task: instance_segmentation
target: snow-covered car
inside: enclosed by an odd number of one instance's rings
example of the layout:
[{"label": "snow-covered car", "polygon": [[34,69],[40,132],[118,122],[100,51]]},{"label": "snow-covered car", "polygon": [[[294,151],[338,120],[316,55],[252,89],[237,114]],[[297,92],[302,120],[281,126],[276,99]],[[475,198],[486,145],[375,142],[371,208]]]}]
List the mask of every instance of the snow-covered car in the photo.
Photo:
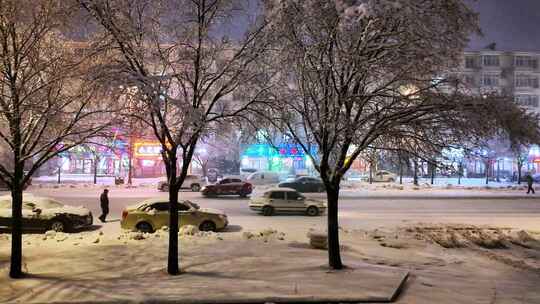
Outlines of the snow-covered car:
[{"label": "snow-covered car", "polygon": [[[84,227],[93,225],[93,217],[91,212],[82,206],[78,207],[66,205],[50,198],[34,196],[26,193],[23,197],[22,214],[22,222],[23,230],[54,230],[60,232],[67,232]],[[11,196],[2,196],[0,199],[0,227],[5,227],[10,228],[12,220],[12,201]]]},{"label": "snow-covered car", "polygon": [[[181,187],[181,189],[191,189],[191,191],[195,192],[199,192],[204,184],[206,184],[206,182],[201,176],[195,175],[187,175]],[[157,189],[161,191],[169,191],[169,185],[167,181],[160,181],[157,186]]]},{"label": "snow-covered car", "polygon": [[[375,182],[395,182],[397,178],[396,174],[393,173],[385,170],[379,170],[374,173],[373,172],[372,181]],[[364,181],[369,181],[369,175],[365,177],[364,176]]]},{"label": "snow-covered car", "polygon": [[[122,213],[121,228],[134,231],[151,232],[155,231],[164,226],[169,226],[169,202],[163,198],[153,198],[125,208]],[[215,231],[223,229],[228,225],[228,219],[225,213],[218,210],[206,208],[201,208],[196,204],[189,201],[181,201],[178,203],[179,217],[179,226],[190,225],[197,227],[202,231]]]},{"label": "snow-covered car", "polygon": [[270,216],[279,213],[302,213],[311,216],[316,216],[324,213],[327,207],[326,203],[318,200],[307,198],[297,191],[289,188],[278,188],[274,189],[267,190],[261,197],[252,198],[249,205],[249,208],[254,211],[259,212],[266,216]]}]

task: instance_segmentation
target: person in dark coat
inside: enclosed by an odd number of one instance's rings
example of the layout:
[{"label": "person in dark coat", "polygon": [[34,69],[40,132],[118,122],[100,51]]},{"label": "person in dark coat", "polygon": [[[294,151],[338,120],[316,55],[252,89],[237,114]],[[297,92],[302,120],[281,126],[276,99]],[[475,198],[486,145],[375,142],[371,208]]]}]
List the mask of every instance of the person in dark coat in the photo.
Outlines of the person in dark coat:
[{"label": "person in dark coat", "polygon": [[100,202],[102,211],[102,215],[99,216],[100,221],[102,222],[106,222],[106,216],[108,215],[109,211],[109,204],[108,193],[108,189],[104,189],[103,192],[100,197]]},{"label": "person in dark coat", "polygon": [[533,184],[534,180],[530,173],[528,173],[526,177],[527,184],[528,186],[527,193],[528,195],[531,191],[533,193],[531,194],[535,194],[535,189],[534,191]]}]

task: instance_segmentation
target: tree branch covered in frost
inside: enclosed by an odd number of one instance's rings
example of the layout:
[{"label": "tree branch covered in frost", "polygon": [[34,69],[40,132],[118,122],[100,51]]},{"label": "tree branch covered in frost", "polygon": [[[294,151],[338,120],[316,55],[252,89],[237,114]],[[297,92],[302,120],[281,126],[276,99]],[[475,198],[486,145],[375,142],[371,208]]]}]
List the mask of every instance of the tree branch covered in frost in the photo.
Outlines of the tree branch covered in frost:
[{"label": "tree branch covered in frost", "polygon": [[104,0],[100,1],[79,1],[89,11],[105,30],[106,38],[116,53],[117,61],[109,68],[117,72],[117,81],[124,81],[127,86],[135,87],[139,98],[146,106],[146,113],[135,113],[154,130],[154,134],[160,141],[167,152],[182,151],[182,159],[189,159],[199,138],[216,126],[216,122],[233,118],[242,114],[252,104],[260,102],[256,97],[245,100],[233,100],[232,93],[253,81],[260,73],[255,67],[256,60],[264,53],[265,44],[260,41],[263,25],[259,25],[248,32],[244,38],[237,42],[226,37],[214,35],[216,30],[231,20],[233,12],[240,10],[236,1],[121,1]]},{"label": "tree branch covered in frost", "polygon": [[[114,109],[101,94],[103,89],[92,69],[99,60],[97,54],[88,54],[81,56],[79,45],[68,42],[60,33],[72,17],[68,7],[56,1],[4,1],[0,9],[0,143],[3,152],[0,167],[0,178],[11,186],[15,183],[25,183],[34,172],[48,160],[105,130],[109,125],[107,118]],[[14,168],[26,164],[29,169],[22,179],[15,181]],[[101,99],[100,104],[95,101]]]},{"label": "tree branch covered in frost", "polygon": [[[310,145],[319,146],[319,154],[312,157],[324,180],[340,180],[348,168],[346,159],[355,158],[365,149],[377,142],[403,141],[407,139],[419,147],[419,142],[429,143],[436,149],[456,143],[467,136],[478,137],[494,131],[501,121],[493,110],[497,105],[503,107],[505,103],[493,98],[482,99],[461,95],[455,80],[437,78],[458,65],[469,35],[478,30],[476,16],[461,0],[441,1],[414,0],[410,1],[328,1],[307,0],[303,1],[266,1],[266,8],[277,50],[272,58],[277,75],[275,89],[275,111],[271,120],[296,138],[306,151],[311,151]],[[473,117],[475,111],[481,111],[485,117]]]},{"label": "tree branch covered in frost", "polygon": [[[460,0],[335,0],[300,0],[296,1],[268,0],[265,4],[266,16],[269,21],[268,36],[274,43],[275,50],[266,62],[272,87],[271,110],[262,107],[253,112],[263,117],[270,126],[292,136],[312,160],[326,187],[328,202],[328,237],[329,265],[335,269],[341,269],[338,222],[338,204],[341,179],[361,153],[369,154],[377,149],[398,149],[418,153],[419,148],[436,151],[466,139],[474,141],[497,132],[504,127],[504,115],[517,112],[505,110],[518,108],[515,104],[496,98],[482,98],[462,94],[459,83],[453,79],[440,79],[441,75],[451,72],[453,67],[457,67],[470,34],[478,30],[476,15]],[[520,121],[531,122],[533,117],[519,113]]]}]

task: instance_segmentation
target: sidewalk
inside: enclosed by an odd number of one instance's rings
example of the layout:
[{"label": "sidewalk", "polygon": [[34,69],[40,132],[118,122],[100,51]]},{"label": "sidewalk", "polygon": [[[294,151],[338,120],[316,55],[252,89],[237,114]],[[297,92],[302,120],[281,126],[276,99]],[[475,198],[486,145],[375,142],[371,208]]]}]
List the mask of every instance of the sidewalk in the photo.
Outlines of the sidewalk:
[{"label": "sidewalk", "polygon": [[[114,245],[64,249],[58,246],[48,249],[46,255],[40,254],[43,248],[25,250],[25,264],[31,274],[29,278],[20,280],[5,279],[7,275],[5,268],[0,270],[0,276],[4,282],[0,286],[0,298],[9,303],[247,303],[273,303],[368,302],[390,302],[395,300],[409,273],[399,268],[369,264],[344,254],[349,268],[341,271],[332,271],[327,268],[327,251],[311,249],[305,246],[293,246],[283,243],[266,243],[251,241],[222,241],[203,245],[181,244],[181,262],[183,274],[176,276],[169,276],[164,269],[166,262],[166,248],[164,242],[155,242],[154,246]],[[0,261],[7,259],[5,250],[0,250]]]}]

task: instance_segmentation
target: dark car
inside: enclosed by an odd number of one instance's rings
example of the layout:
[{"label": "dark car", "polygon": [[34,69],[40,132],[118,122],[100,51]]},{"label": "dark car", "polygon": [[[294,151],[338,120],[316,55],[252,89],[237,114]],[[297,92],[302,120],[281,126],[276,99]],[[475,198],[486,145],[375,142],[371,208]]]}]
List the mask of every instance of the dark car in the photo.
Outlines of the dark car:
[{"label": "dark car", "polygon": [[[92,213],[87,209],[83,207],[78,207],[65,205],[55,200],[49,198],[33,196],[28,194],[23,197],[22,216],[22,225],[24,230],[54,230],[60,232],[64,232],[92,225],[93,221]],[[0,227],[10,227],[12,222],[12,202],[10,196],[2,196],[0,199]]]},{"label": "dark car", "polygon": [[212,185],[208,185],[202,188],[201,191],[204,196],[232,195],[238,195],[244,197],[252,193],[253,187],[251,183],[245,182],[238,178],[225,178],[216,184]]},{"label": "dark car", "polygon": [[278,184],[278,187],[283,188],[291,188],[296,190],[296,191],[305,193],[308,192],[325,192],[325,187],[323,183],[320,179],[314,177],[310,177],[304,176],[305,177],[300,177],[290,182],[283,182]]}]

